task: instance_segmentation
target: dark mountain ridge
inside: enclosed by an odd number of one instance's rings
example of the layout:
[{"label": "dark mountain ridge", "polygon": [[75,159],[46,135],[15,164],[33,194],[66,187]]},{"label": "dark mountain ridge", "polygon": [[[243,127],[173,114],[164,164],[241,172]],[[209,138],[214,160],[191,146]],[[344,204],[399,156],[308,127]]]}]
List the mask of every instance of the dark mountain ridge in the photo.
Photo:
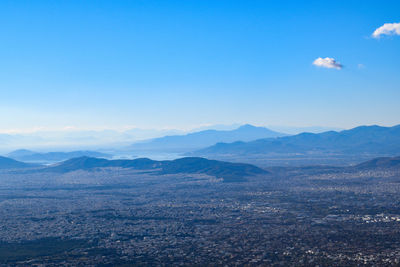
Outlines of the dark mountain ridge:
[{"label": "dark mountain ridge", "polygon": [[341,166],[343,167],[331,166],[312,165],[297,167],[272,167],[265,169],[249,164],[227,162],[195,157],[189,157],[173,160],[157,161],[146,158],[140,158],[132,160],[109,160],[100,158],[84,157],[75,158],[49,166],[42,166],[20,162],[4,157],[0,157],[0,169],[15,171],[18,169],[24,170],[27,175],[31,172],[46,172],[65,173],[82,170],[85,171],[91,171],[101,168],[127,168],[137,170],[141,170],[156,174],[206,174],[217,178],[221,178],[226,182],[241,182],[246,181],[248,177],[259,175],[272,174],[279,175],[279,173],[286,175],[291,172],[298,173],[316,174],[321,173],[345,173],[349,172],[386,170],[389,171],[400,171],[400,156],[395,157],[382,157],[371,160],[352,166]]},{"label": "dark mountain ridge", "polygon": [[137,170],[147,170],[154,171],[159,174],[177,174],[181,173],[196,174],[205,174],[219,178],[223,178],[227,182],[245,181],[245,177],[261,174],[266,174],[266,171],[253,165],[248,164],[234,163],[191,157],[167,161],[157,161],[144,158],[129,160],[111,160],[87,157],[80,157],[78,158],[74,158],[46,168],[47,171],[63,173],[80,170],[92,170],[96,168],[108,168],[112,167],[129,168]]}]

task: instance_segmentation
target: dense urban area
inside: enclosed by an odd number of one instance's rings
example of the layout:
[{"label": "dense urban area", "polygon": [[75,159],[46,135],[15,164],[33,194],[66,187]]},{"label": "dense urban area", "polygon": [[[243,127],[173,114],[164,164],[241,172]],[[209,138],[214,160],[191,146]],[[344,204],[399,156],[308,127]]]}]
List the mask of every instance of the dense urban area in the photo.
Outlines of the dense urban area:
[{"label": "dense urban area", "polygon": [[61,264],[73,266],[104,265],[122,266],[127,265],[206,265],[251,266],[256,265],[289,266],[331,266],[396,265],[400,263],[400,171],[396,169],[364,170],[360,169],[309,167],[297,168],[268,168],[268,173],[247,178],[245,182],[224,182],[221,178],[200,174],[157,174],[122,168],[99,168],[87,171],[80,170],[66,173],[55,173],[38,170],[3,170],[0,174],[0,265],[37,265],[56,266]]},{"label": "dense urban area", "polygon": [[400,0],[337,1],[200,0],[194,1],[127,0],[97,1],[0,0],[0,267],[154,267],[180,266],[187,267],[319,267],[400,266]]}]

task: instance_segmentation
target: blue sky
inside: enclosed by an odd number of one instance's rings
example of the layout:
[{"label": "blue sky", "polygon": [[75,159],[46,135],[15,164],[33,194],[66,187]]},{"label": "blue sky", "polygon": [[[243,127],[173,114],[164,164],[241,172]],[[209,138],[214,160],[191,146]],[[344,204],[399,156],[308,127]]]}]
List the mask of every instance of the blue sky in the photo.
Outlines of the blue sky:
[{"label": "blue sky", "polygon": [[[171,1],[0,1],[0,131],[33,129],[37,128],[58,129],[69,127],[96,129],[136,127],[145,128],[189,128],[207,124],[251,123],[259,125],[311,126],[316,125],[348,128],[363,124],[400,125],[400,36],[395,35],[372,38],[372,33],[385,23],[400,23],[400,1],[392,1]],[[333,58],[344,66],[341,70],[318,67],[312,64],[318,57]]]}]

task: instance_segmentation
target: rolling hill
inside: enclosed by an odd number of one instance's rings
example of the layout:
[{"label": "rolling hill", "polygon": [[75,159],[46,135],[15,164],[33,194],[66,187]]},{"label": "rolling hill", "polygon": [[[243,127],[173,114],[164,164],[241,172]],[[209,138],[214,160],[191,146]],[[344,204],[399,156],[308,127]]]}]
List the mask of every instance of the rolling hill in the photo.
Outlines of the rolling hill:
[{"label": "rolling hill", "polygon": [[33,166],[33,165],[22,162],[20,162],[10,158],[0,156],[0,169],[11,169],[28,168]]},{"label": "rolling hill", "polygon": [[400,156],[398,157],[384,157],[376,158],[372,160],[361,163],[355,166],[356,169],[400,169]]},{"label": "rolling hill", "polygon": [[284,136],[285,134],[276,132],[263,127],[257,127],[250,125],[244,125],[236,129],[228,131],[210,130],[206,130],[183,135],[179,135],[167,136],[136,143],[128,147],[129,150],[134,151],[149,151],[172,152],[179,153],[191,151],[213,145],[219,142],[249,141],[258,139]]},{"label": "rolling hill", "polygon": [[47,171],[63,173],[80,170],[92,170],[98,168],[110,168],[112,167],[129,168],[137,170],[148,170],[153,171],[157,174],[177,174],[181,173],[194,174],[205,174],[219,178],[223,178],[225,182],[230,182],[245,181],[245,177],[269,173],[266,171],[250,164],[232,163],[191,157],[178,159],[169,161],[156,161],[145,158],[141,158],[132,160],[109,160],[97,158],[85,157],[79,157],[62,162],[46,168]]}]

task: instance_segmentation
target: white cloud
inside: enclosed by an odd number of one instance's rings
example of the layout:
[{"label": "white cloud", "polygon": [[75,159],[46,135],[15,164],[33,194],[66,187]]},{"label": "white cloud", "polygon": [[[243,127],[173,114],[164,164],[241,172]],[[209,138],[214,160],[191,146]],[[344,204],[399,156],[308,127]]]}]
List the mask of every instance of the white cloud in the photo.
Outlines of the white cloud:
[{"label": "white cloud", "polygon": [[400,35],[400,23],[385,23],[384,25],[378,28],[373,32],[372,37],[377,38],[378,38],[382,35]]},{"label": "white cloud", "polygon": [[320,57],[315,60],[314,59],[313,65],[320,67],[327,68],[342,69],[343,67],[343,65],[338,62],[333,58],[328,58],[330,57],[322,58]]},{"label": "white cloud", "polygon": [[364,69],[365,67],[365,65],[360,63],[360,64],[357,65],[359,69]]}]

